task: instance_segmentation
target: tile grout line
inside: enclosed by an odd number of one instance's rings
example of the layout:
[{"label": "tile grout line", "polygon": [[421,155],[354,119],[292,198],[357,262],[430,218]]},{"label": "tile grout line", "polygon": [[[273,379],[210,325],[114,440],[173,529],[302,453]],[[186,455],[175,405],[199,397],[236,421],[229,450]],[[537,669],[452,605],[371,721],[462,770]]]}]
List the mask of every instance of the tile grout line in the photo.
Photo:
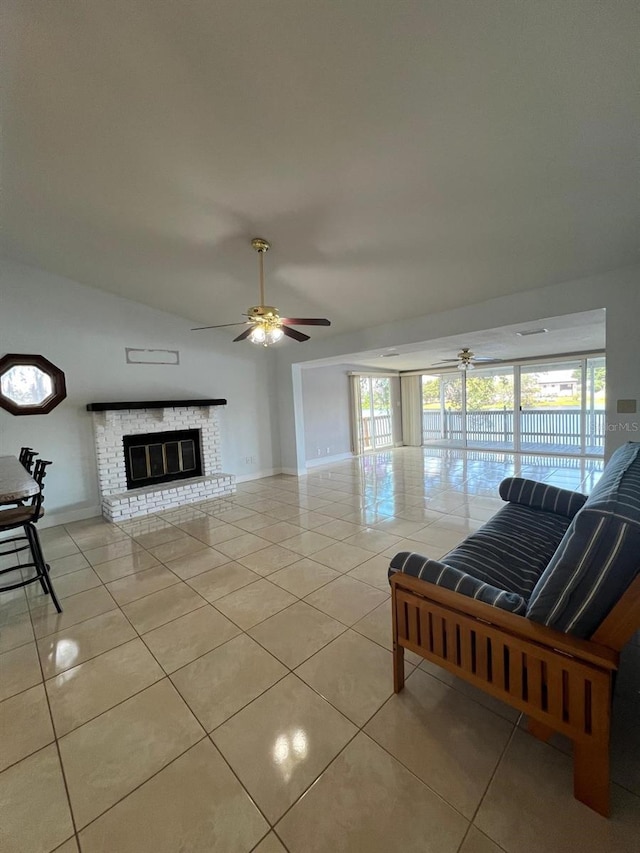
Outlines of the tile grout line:
[{"label": "tile grout line", "polygon": [[73,834],[79,847],[78,830],[72,806],[67,778],[63,763],[56,729],[48,693],[46,689],[42,664],[36,643],[36,654],[42,677],[42,685],[46,703],[49,714],[50,722],[53,735],[58,762],[63,783],[70,817],[73,829]]},{"label": "tile grout line", "polygon": [[512,729],[487,783],[481,795],[459,849],[458,853],[461,849],[472,826],[478,831],[484,834],[502,850],[503,848],[490,836],[482,831],[475,823],[476,818],[481,808],[490,787],[516,734],[521,714],[513,725]]},{"label": "tile grout line", "polygon": [[80,833],[84,832],[87,828],[110,812],[115,807],[145,785],[164,770],[181,758],[189,751],[208,739],[208,736],[205,734],[153,773],[147,778],[141,782],[81,827],[76,834],[79,846],[80,846]]}]

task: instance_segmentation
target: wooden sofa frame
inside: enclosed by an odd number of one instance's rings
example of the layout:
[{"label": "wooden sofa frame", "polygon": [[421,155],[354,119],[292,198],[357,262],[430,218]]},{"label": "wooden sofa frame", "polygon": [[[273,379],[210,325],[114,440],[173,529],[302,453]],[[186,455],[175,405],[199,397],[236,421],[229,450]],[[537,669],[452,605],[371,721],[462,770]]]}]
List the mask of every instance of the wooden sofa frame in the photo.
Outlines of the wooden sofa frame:
[{"label": "wooden sofa frame", "polygon": [[640,626],[640,574],[634,580],[591,638],[586,640],[556,631],[520,616],[406,574],[399,572],[391,576],[393,623],[394,692],[399,693],[404,687],[404,648],[438,665],[526,714],[529,732],[544,741],[557,731],[573,741],[574,796],[605,817],[610,814],[609,745],[613,684],[621,650]]}]

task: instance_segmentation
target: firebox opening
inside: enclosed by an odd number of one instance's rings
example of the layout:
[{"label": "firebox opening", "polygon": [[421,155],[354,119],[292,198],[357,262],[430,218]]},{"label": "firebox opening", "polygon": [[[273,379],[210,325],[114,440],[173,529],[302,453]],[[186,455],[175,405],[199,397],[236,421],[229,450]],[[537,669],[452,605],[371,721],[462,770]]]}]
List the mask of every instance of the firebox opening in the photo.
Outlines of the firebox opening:
[{"label": "firebox opening", "polygon": [[200,430],[194,429],[123,436],[127,484],[128,489],[132,489],[177,480],[202,476],[200,444]]}]

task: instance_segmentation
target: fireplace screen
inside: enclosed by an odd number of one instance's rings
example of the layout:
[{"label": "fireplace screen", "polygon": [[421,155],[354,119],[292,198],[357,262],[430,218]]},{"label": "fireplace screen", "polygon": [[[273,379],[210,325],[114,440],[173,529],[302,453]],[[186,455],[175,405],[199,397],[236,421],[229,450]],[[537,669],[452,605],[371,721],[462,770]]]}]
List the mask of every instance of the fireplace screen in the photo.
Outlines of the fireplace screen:
[{"label": "fireplace screen", "polygon": [[123,436],[128,489],[202,475],[199,430],[182,430],[168,432]]}]

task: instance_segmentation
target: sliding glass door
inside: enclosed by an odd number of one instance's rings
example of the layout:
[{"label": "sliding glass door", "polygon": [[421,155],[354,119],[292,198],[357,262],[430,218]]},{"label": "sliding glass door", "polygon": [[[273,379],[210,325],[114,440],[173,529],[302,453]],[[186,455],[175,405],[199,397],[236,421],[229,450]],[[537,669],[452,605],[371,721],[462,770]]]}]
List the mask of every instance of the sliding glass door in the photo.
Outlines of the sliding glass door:
[{"label": "sliding glass door", "polygon": [[466,428],[467,446],[501,450],[514,450],[514,372],[512,367],[504,368],[496,368],[474,370],[466,375]]},{"label": "sliding glass door", "polygon": [[389,377],[366,376],[360,378],[361,432],[363,450],[375,450],[391,446],[393,442],[391,398],[391,386]]},{"label": "sliding glass door", "polygon": [[481,449],[579,455],[602,455],[604,451],[605,419],[605,390],[606,362],[603,355],[578,359],[510,365],[446,373],[422,374],[422,410],[423,444],[450,447],[467,447]]},{"label": "sliding glass door", "polygon": [[422,376],[422,414],[423,444],[434,444],[459,447],[464,446],[463,389],[462,377],[458,374],[426,374]]},{"label": "sliding glass door", "polygon": [[525,452],[550,452],[566,454],[579,454],[583,451],[584,415],[582,404],[583,392],[583,373],[581,361],[568,361],[559,363],[526,365],[521,368],[520,439],[520,449]]}]

